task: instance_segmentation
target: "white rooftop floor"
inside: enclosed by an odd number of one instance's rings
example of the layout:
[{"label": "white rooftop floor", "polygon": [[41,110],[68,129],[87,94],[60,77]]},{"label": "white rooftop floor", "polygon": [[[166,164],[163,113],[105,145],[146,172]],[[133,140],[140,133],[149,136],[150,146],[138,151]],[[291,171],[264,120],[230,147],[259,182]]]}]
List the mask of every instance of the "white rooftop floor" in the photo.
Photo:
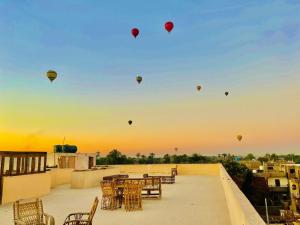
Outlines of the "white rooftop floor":
[{"label": "white rooftop floor", "polygon": [[[165,184],[162,188],[162,200],[143,200],[143,211],[127,212],[123,208],[113,211],[101,210],[99,205],[94,218],[93,225],[154,225],[152,224],[161,225],[231,225],[228,210],[222,185],[219,177],[205,176],[176,176],[176,184]],[[45,212],[55,217],[55,225],[62,225],[65,218],[69,213],[76,212],[88,212],[96,195],[101,201],[101,192],[100,188],[84,189],[70,189],[69,186],[61,186],[52,190],[50,194],[42,198]],[[4,206],[0,206],[0,225],[13,225],[12,203]]]}]

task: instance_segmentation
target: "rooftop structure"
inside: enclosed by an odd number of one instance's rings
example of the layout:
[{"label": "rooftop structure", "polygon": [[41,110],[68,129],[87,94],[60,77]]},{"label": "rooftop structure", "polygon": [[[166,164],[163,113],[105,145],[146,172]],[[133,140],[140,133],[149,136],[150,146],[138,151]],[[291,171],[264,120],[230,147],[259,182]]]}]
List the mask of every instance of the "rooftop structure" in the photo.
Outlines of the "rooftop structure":
[{"label": "rooftop structure", "polygon": [[[265,224],[253,207],[243,194],[235,184],[222,166],[218,164],[199,164],[195,165],[187,164],[182,164],[177,167],[179,176],[175,178],[177,183],[169,185],[162,184],[162,196],[161,200],[143,200],[143,211],[127,212],[123,209],[118,209],[114,211],[105,211],[98,208],[95,216],[93,224],[102,224],[111,225],[123,223],[132,225],[137,224],[175,224],[228,225],[263,225]],[[100,200],[102,195],[99,183],[101,177],[111,174],[120,173],[127,173],[131,177],[142,177],[142,174],[146,173],[155,175],[160,174],[170,174],[170,168],[177,166],[168,164],[161,165],[128,165],[112,166],[104,170],[88,171],[71,171],[68,169],[55,169],[57,172],[50,171],[46,173],[53,189],[47,193],[41,194],[41,196],[33,196],[42,198],[45,210],[51,215],[55,217],[56,224],[62,224],[64,220],[69,213],[81,211],[88,211],[96,195]],[[12,203],[8,203],[0,206],[1,215],[0,220],[0,224],[13,225]],[[61,174],[60,180],[67,179],[64,185],[57,185],[62,182],[57,182],[57,173]],[[78,184],[71,184],[73,177],[78,180]],[[67,176],[61,175],[65,173],[71,173],[71,181]],[[36,184],[31,187],[35,188],[39,185]],[[96,182],[91,179],[97,177]]]}]

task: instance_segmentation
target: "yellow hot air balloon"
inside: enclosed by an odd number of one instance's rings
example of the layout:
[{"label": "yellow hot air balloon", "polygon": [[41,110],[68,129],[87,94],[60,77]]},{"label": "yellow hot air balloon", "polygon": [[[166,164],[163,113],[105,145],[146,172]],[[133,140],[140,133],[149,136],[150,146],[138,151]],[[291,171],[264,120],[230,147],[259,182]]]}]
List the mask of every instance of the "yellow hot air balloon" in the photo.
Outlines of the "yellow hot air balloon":
[{"label": "yellow hot air balloon", "polygon": [[57,74],[56,71],[52,70],[49,70],[47,73],[47,75],[48,79],[52,82],[57,78]]},{"label": "yellow hot air balloon", "polygon": [[202,87],[199,85],[196,87],[198,91],[200,91]]},{"label": "yellow hot air balloon", "polygon": [[243,137],[241,136],[243,135],[237,135],[237,140],[240,141],[241,141]]}]

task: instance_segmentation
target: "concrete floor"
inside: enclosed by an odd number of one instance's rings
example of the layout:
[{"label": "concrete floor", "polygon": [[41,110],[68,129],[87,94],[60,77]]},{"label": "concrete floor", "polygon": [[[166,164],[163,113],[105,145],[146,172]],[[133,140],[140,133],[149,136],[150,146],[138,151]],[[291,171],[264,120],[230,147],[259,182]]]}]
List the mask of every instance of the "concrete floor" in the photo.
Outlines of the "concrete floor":
[{"label": "concrete floor", "polygon": [[[176,184],[163,185],[162,190],[162,200],[143,200],[143,211],[127,212],[123,209],[119,209],[114,211],[101,210],[98,206],[94,219],[93,225],[154,225],[152,224],[162,225],[231,225],[228,210],[222,185],[219,177],[205,176],[178,176],[176,179]],[[72,189],[68,186],[61,186],[52,190],[50,194],[42,198],[45,212],[55,217],[55,225],[62,225],[65,218],[69,213],[76,212],[88,212],[96,195],[101,201],[101,192],[100,188],[84,189]],[[13,221],[12,204],[0,206],[0,225],[13,225]]]}]

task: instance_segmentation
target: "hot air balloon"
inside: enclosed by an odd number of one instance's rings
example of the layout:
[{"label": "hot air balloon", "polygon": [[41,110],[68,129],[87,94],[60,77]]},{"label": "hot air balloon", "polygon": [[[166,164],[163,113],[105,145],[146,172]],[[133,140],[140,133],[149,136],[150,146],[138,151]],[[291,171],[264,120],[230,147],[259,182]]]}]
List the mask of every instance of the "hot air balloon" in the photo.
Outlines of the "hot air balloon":
[{"label": "hot air balloon", "polygon": [[174,26],[173,22],[169,21],[165,23],[165,29],[170,33],[174,27]]},{"label": "hot air balloon", "polygon": [[131,33],[134,37],[135,39],[139,34],[139,29],[137,28],[133,28],[131,31]]},{"label": "hot air balloon", "polygon": [[141,76],[137,76],[136,79],[136,81],[140,84],[141,83],[143,78]]},{"label": "hot air balloon", "polygon": [[175,146],[174,151],[176,151],[177,153],[178,149],[177,146],[176,148]]},{"label": "hot air balloon", "polygon": [[241,141],[243,137],[241,136],[243,135],[237,135],[237,140],[240,141]]},{"label": "hot air balloon", "polygon": [[52,83],[57,77],[57,73],[53,70],[49,70],[47,73],[48,80],[49,79]]},{"label": "hot air balloon", "polygon": [[196,87],[198,91],[200,91],[202,87],[199,85]]},{"label": "hot air balloon", "polygon": [[225,92],[225,95],[228,96],[229,92]]},{"label": "hot air balloon", "polygon": [[132,125],[132,120],[129,120],[128,123],[130,125]]}]

